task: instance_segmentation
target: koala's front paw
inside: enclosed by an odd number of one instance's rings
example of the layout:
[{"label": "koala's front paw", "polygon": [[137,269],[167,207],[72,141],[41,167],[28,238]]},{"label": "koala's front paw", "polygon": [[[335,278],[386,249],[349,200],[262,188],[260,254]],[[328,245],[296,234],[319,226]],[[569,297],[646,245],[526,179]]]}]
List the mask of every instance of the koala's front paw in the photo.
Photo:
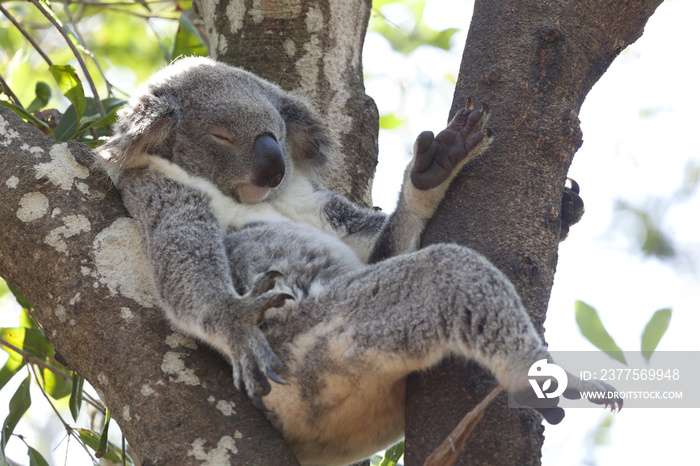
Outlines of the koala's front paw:
[{"label": "koala's front paw", "polygon": [[483,127],[488,115],[488,106],[483,102],[479,102],[479,108],[475,109],[474,97],[469,96],[465,108],[459,110],[447,127],[436,136],[431,131],[425,131],[418,136],[414,146],[414,164],[410,174],[412,183],[417,189],[426,190],[434,188],[447,181],[455,168],[473,159],[480,151],[476,148],[489,140],[491,134],[490,130]]},{"label": "koala's front paw", "polygon": [[257,325],[262,319],[265,312],[269,309],[283,306],[287,300],[295,299],[290,293],[274,290],[277,285],[277,280],[283,276],[277,271],[271,270],[257,276],[249,292],[241,298],[243,305],[242,311],[243,321],[238,323],[233,331],[231,354],[231,362],[233,369],[233,377],[236,388],[246,393],[260,409],[267,410],[261,398],[268,394],[271,388],[268,378],[277,383],[283,383],[276,374],[283,370],[283,364],[271,349],[264,335]]}]

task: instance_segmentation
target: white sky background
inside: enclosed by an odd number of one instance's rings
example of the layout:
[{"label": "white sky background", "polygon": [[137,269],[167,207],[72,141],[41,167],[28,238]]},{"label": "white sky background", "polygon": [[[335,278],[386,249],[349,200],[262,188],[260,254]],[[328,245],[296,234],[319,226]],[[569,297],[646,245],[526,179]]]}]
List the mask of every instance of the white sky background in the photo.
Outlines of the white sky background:
[{"label": "white sky background", "polygon": [[[652,17],[642,38],[622,53],[590,93],[580,113],[585,143],[576,155],[569,175],[579,182],[587,212],[560,248],[559,263],[546,326],[551,351],[595,349],[580,334],[574,321],[573,300],[580,299],[596,307],[604,324],[623,350],[638,352],[641,332],[654,311],[664,307],[673,307],[673,315],[669,329],[658,350],[700,350],[700,278],[690,265],[682,268],[631,254],[630,229],[614,220],[614,200],[623,199],[642,205],[648,194],[664,195],[674,192],[680,184],[686,159],[700,159],[700,149],[693,138],[698,132],[700,100],[698,89],[698,51],[697,22],[700,17],[700,3],[696,0],[666,0]],[[385,39],[375,33],[367,36],[364,58],[368,94],[374,98],[382,114],[395,112],[409,121],[400,130],[380,132],[380,158],[374,186],[374,203],[387,211],[392,211],[415,136],[427,128],[436,132],[444,128],[455,85],[444,77],[457,74],[473,4],[466,0],[445,0],[427,3],[425,19],[434,29],[463,28],[453,39],[453,50],[446,52],[424,47],[407,57],[392,51]],[[592,447],[592,432],[605,416],[601,409],[568,409],[566,418],[559,426],[547,426],[543,461],[545,465],[700,464],[700,455],[696,447],[698,410],[625,409],[615,417],[609,446]],[[666,224],[697,266],[700,257],[699,200],[698,196],[671,211]],[[53,443],[41,452],[55,448],[63,428],[53,420],[33,419],[34,424],[45,430],[40,437],[46,439],[48,431],[53,432]],[[3,419],[9,397],[21,380],[19,375],[1,392],[0,409]],[[34,388],[31,413],[50,412],[39,392]],[[11,458],[26,463],[26,448],[14,439],[16,448]],[[2,326],[15,326],[17,320],[3,307]],[[401,10],[393,9],[384,12],[393,23],[401,23]],[[85,459],[85,455],[72,448],[67,465]],[[64,450],[60,447],[54,451],[55,464],[63,464]],[[29,426],[23,421],[15,432],[31,433]],[[641,119],[640,111],[652,109],[652,117]],[[402,100],[399,84],[408,91]]]},{"label": "white sky background", "polygon": [[[574,301],[579,299],[595,307],[607,329],[624,351],[639,351],[641,334],[651,315],[660,308],[673,307],[672,323],[657,350],[700,350],[700,278],[692,266],[658,262],[633,253],[632,229],[615,219],[614,202],[621,198],[643,207],[648,195],[671,195],[680,185],[686,160],[700,158],[697,140],[700,107],[697,22],[700,17],[700,3],[695,0],[666,0],[649,20],[644,35],[622,53],[588,95],[580,114],[585,143],[576,155],[569,175],[579,182],[587,213],[561,246],[558,266],[546,324],[546,337],[551,351],[596,349],[579,333],[574,316]],[[364,65],[368,77],[367,93],[375,99],[381,114],[395,112],[409,121],[400,131],[383,131],[380,135],[380,158],[373,191],[374,203],[389,211],[393,210],[404,166],[408,162],[413,138],[426,128],[437,132],[445,126],[454,88],[443,76],[457,73],[472,9],[472,1],[454,0],[428,3],[424,18],[434,29],[463,28],[453,39],[453,50],[445,52],[425,47],[406,57],[392,51],[383,37],[371,33],[365,44]],[[609,446],[593,446],[591,435],[606,415],[601,409],[569,409],[562,424],[545,428],[544,465],[700,464],[697,444],[699,409],[625,409],[614,417]],[[700,200],[697,196],[669,212],[665,224],[696,267],[700,256]],[[397,82],[407,87],[407,98],[402,101]],[[652,109],[652,116],[644,119],[639,114]]]}]

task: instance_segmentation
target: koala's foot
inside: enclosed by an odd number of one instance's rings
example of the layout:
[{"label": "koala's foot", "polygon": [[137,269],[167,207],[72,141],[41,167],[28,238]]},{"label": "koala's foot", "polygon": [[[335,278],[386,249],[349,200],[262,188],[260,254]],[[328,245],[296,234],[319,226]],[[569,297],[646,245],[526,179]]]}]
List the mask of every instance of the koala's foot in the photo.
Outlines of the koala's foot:
[{"label": "koala's foot", "polygon": [[412,183],[417,189],[426,190],[434,188],[448,180],[454,170],[477,156],[485,143],[490,139],[491,131],[483,127],[488,115],[488,106],[483,102],[479,102],[476,109],[474,97],[469,96],[465,108],[459,110],[447,127],[436,136],[431,131],[425,131],[418,136],[414,146],[414,154],[415,160],[410,174]]},{"label": "koala's foot", "polygon": [[[583,393],[597,393],[601,395],[598,399],[588,395],[587,400],[593,403],[607,406],[613,411],[622,409],[623,402],[621,398],[614,396],[617,391],[614,387],[604,382],[595,380],[583,380],[553,364],[545,363],[544,366],[551,368],[540,376],[531,369],[527,375],[523,374],[513,378],[514,386],[509,390],[512,398],[518,405],[533,408],[541,414],[549,424],[558,424],[564,417],[564,409],[558,406],[559,402],[559,396],[569,399],[580,399]],[[566,386],[564,390],[559,389],[559,379],[565,379]],[[535,391],[534,382],[540,389],[539,398]]]},{"label": "koala's foot", "polygon": [[580,190],[578,183],[572,179],[568,178],[571,184],[571,188],[565,186],[562,200],[561,209],[561,220],[560,241],[565,239],[568,234],[570,227],[578,222],[581,218],[584,212],[584,204],[582,198],[579,196]]},{"label": "koala's foot", "polygon": [[234,386],[249,396],[256,406],[263,410],[267,410],[261,398],[266,395],[272,390],[268,378],[277,383],[283,383],[277,375],[283,368],[283,364],[270,348],[266,338],[257,325],[262,320],[264,312],[269,309],[283,306],[287,300],[295,299],[290,293],[274,290],[277,285],[277,280],[283,276],[279,271],[270,270],[258,276],[249,292],[241,298],[243,302],[242,313],[244,317],[232,330],[231,362],[233,369]]}]

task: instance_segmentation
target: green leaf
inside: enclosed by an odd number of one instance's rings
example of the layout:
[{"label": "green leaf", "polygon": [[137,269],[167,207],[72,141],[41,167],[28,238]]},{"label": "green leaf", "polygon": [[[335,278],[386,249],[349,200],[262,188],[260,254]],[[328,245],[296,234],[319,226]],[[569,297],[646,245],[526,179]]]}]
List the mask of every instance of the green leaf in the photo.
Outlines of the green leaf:
[{"label": "green leaf", "polygon": [[[98,451],[101,438],[95,433],[86,429],[78,429],[78,433],[81,440],[93,450]],[[122,452],[121,448],[110,442],[108,442],[106,452],[102,458],[104,458],[120,465]],[[127,454],[126,459],[126,465],[134,465],[131,459]]]},{"label": "green leaf", "polygon": [[385,451],[384,457],[378,466],[395,466],[404,453],[404,440],[402,440]]},{"label": "green leaf", "polygon": [[[26,352],[44,361],[47,357],[52,357],[55,353],[52,345],[44,336],[39,329],[18,327],[20,328],[0,328],[0,338],[21,350]],[[8,353],[13,353],[15,352],[3,346]]]},{"label": "green leaf", "polygon": [[12,293],[19,304],[25,309],[29,309],[32,307],[28,300],[19,292],[15,286],[8,282],[6,282],[9,289]]},{"label": "green leaf", "polygon": [[644,357],[648,362],[668,328],[672,314],[672,310],[667,308],[656,311],[647,324],[643,332],[641,339],[641,350]]},{"label": "green leaf", "polygon": [[75,372],[73,372],[72,377],[72,386],[71,393],[69,401],[69,407],[73,418],[76,422],[80,411],[82,400],[84,379]]},{"label": "green leaf", "polygon": [[27,111],[32,112],[40,110],[44,108],[48,103],[51,97],[51,89],[49,85],[43,82],[39,81],[35,87],[35,97],[34,99],[27,108]]},{"label": "green leaf", "polygon": [[49,69],[63,94],[72,104],[77,115],[77,122],[81,119],[86,107],[86,100],[84,90],[81,82],[74,68],[70,65],[52,65]]},{"label": "green leaf", "polygon": [[5,419],[3,426],[0,442],[0,449],[4,452],[7,443],[17,424],[31,404],[31,399],[29,390],[31,381],[31,377],[29,374],[20,385],[10,401],[9,406],[9,413]]},{"label": "green leaf", "polygon": [[394,113],[390,113],[379,117],[379,122],[381,129],[390,129],[388,130],[394,129],[404,124],[407,121],[398,117]]},{"label": "green leaf", "polygon": [[[53,398],[57,400],[64,398],[72,393],[72,384],[68,382],[62,377],[54,372],[46,368],[42,368],[42,376],[44,383],[44,388],[47,394],[48,394]],[[60,370],[57,367],[56,370]]]},{"label": "green leaf", "polygon": [[30,466],[49,466],[48,462],[47,462],[39,452],[32,447],[28,446],[28,455],[30,462]]},{"label": "green leaf", "polygon": [[75,107],[72,105],[65,111],[57,125],[52,135],[57,141],[64,142],[70,140],[77,134],[79,127],[79,123]]},{"label": "green leaf", "polygon": [[175,58],[182,56],[206,56],[208,53],[205,43],[199,32],[190,20],[182,13],[179,20],[179,24],[175,39],[171,56]]},{"label": "green leaf", "polygon": [[588,339],[591,343],[614,359],[626,365],[627,365],[624,355],[621,350],[606,330],[603,325],[595,309],[582,301],[575,301],[575,316],[577,324],[584,337]]},{"label": "green leaf", "polygon": [[19,361],[12,356],[19,354],[15,352],[11,352],[10,356],[5,365],[0,371],[0,390],[4,387],[25,364],[23,358],[19,357]]},{"label": "green leaf", "polygon": [[49,129],[49,125],[45,122],[38,119],[28,112],[23,108],[6,101],[0,99],[0,104],[14,111],[22,118],[27,121],[29,121],[36,125],[39,125]]},{"label": "green leaf", "polygon": [[109,409],[107,409],[103,430],[99,440],[98,447],[95,453],[96,458],[100,458],[104,457],[107,452],[108,448],[108,436],[109,426],[111,415]]}]

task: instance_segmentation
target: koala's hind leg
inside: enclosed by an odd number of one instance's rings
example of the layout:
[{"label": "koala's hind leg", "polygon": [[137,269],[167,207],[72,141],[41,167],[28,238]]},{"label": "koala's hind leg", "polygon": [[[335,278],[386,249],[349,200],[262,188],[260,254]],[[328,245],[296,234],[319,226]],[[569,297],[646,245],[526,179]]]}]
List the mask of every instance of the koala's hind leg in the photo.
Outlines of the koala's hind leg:
[{"label": "koala's hind leg", "polygon": [[[494,373],[501,384],[508,387],[508,365],[524,357],[547,358],[547,353],[510,282],[483,257],[466,248],[453,245],[436,245],[410,254],[397,256],[336,279],[299,303],[286,322],[270,320],[266,335],[286,366],[281,374],[287,385],[275,385],[264,403],[273,411],[271,417],[299,458],[324,458],[323,464],[334,464],[329,455],[344,451],[360,451],[359,459],[400,438],[403,430],[404,378],[410,372],[429,368],[450,354],[476,360]],[[294,337],[282,342],[273,334],[290,330],[303,321],[306,328],[295,328]]]}]

